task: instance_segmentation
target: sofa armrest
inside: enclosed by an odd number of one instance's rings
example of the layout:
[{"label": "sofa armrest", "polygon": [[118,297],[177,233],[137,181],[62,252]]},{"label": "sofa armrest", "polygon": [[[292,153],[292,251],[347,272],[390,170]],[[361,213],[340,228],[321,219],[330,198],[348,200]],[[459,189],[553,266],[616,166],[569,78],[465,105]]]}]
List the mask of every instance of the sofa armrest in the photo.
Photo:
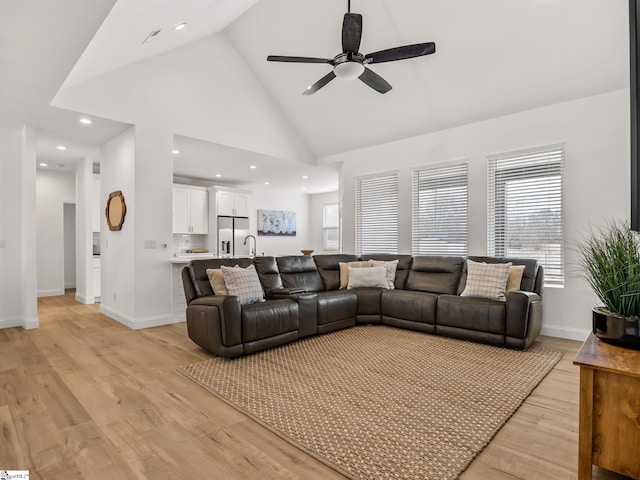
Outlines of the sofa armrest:
[{"label": "sofa armrest", "polygon": [[526,291],[514,291],[507,294],[506,303],[506,329],[505,333],[507,346],[518,348],[526,348],[536,339],[540,332],[542,320],[542,309],[541,298],[537,293]]},{"label": "sofa armrest", "polygon": [[306,293],[308,289],[296,287],[291,287],[289,288],[283,288],[270,290],[269,293],[270,297],[277,298],[287,298],[292,295]]},{"label": "sofa armrest", "polygon": [[211,309],[215,310],[214,316],[219,319],[221,339],[224,346],[230,347],[242,343],[241,312],[241,307],[239,299],[237,296],[210,295],[197,298],[191,302],[187,308],[187,313],[193,308],[201,311]]}]

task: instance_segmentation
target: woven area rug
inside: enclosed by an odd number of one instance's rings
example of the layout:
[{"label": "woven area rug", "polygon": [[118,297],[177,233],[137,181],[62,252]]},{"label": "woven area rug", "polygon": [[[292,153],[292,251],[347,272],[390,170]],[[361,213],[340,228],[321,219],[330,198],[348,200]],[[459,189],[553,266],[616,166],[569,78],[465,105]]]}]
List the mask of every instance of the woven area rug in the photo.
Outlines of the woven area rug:
[{"label": "woven area rug", "polygon": [[444,480],[457,478],[511,416],[536,386],[561,358],[562,353],[535,348],[524,351],[516,351],[383,326],[359,326],[327,334],[311,337],[280,347],[236,359],[213,358],[180,368],[180,372],[280,436],[351,479],[418,479]]}]

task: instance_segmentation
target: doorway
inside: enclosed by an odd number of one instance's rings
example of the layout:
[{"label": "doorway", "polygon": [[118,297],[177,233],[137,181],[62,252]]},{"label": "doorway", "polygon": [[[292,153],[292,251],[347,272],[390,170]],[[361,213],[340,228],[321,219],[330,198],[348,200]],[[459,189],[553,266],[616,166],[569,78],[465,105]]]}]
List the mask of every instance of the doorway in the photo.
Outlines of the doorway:
[{"label": "doorway", "polygon": [[76,207],[75,203],[65,203],[63,205],[63,241],[64,245],[63,252],[63,275],[64,289],[76,289]]}]

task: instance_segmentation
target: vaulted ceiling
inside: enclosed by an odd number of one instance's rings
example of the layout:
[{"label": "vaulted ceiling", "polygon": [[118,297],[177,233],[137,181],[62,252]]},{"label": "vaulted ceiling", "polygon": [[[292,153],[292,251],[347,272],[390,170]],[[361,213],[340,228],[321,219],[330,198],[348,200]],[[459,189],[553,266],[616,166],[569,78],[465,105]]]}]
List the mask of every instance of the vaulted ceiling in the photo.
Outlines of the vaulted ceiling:
[{"label": "vaulted ceiling", "polygon": [[[37,0],[0,2],[0,72],[0,124],[30,123],[45,131],[48,142],[67,141],[83,147],[99,145],[131,124],[150,122],[160,129],[173,131],[180,141],[209,142],[206,158],[176,160],[176,173],[208,179],[214,167],[197,176],[192,170],[209,158],[273,159],[274,168],[307,169],[330,155],[559,102],[628,87],[628,2],[619,0],[353,0],[350,8],[364,17],[361,53],[367,53],[400,45],[432,41],[438,46],[435,55],[370,66],[394,87],[383,96],[359,81],[335,80],[312,96],[302,96],[304,89],[330,71],[329,65],[275,63],[265,61],[268,54],[331,58],[339,52],[342,17],[347,9],[347,0],[91,0]],[[94,116],[94,124],[88,129],[76,123],[80,113]],[[184,21],[188,25],[181,31],[172,28]],[[143,43],[153,30],[160,32]]]}]

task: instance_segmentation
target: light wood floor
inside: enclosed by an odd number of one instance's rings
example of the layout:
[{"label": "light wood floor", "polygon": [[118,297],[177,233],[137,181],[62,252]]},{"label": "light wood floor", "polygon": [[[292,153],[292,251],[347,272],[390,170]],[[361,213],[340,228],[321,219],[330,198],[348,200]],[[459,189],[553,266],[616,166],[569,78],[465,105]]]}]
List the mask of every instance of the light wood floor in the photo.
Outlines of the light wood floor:
[{"label": "light wood floor", "polygon": [[[27,469],[33,479],[239,479],[339,479],[343,477],[217,399],[176,372],[176,367],[207,358],[207,354],[189,340],[183,324],[133,331],[99,313],[97,305],[88,306],[75,303],[72,290],[64,296],[39,299],[40,328],[28,331],[18,328],[0,329],[0,469]],[[564,357],[462,476],[463,480],[524,479],[556,480],[576,478],[578,426],[578,368],[571,363],[580,343],[550,338],[541,338],[540,343],[546,347],[563,351]],[[625,478],[597,468],[595,479],[620,479]]]}]

